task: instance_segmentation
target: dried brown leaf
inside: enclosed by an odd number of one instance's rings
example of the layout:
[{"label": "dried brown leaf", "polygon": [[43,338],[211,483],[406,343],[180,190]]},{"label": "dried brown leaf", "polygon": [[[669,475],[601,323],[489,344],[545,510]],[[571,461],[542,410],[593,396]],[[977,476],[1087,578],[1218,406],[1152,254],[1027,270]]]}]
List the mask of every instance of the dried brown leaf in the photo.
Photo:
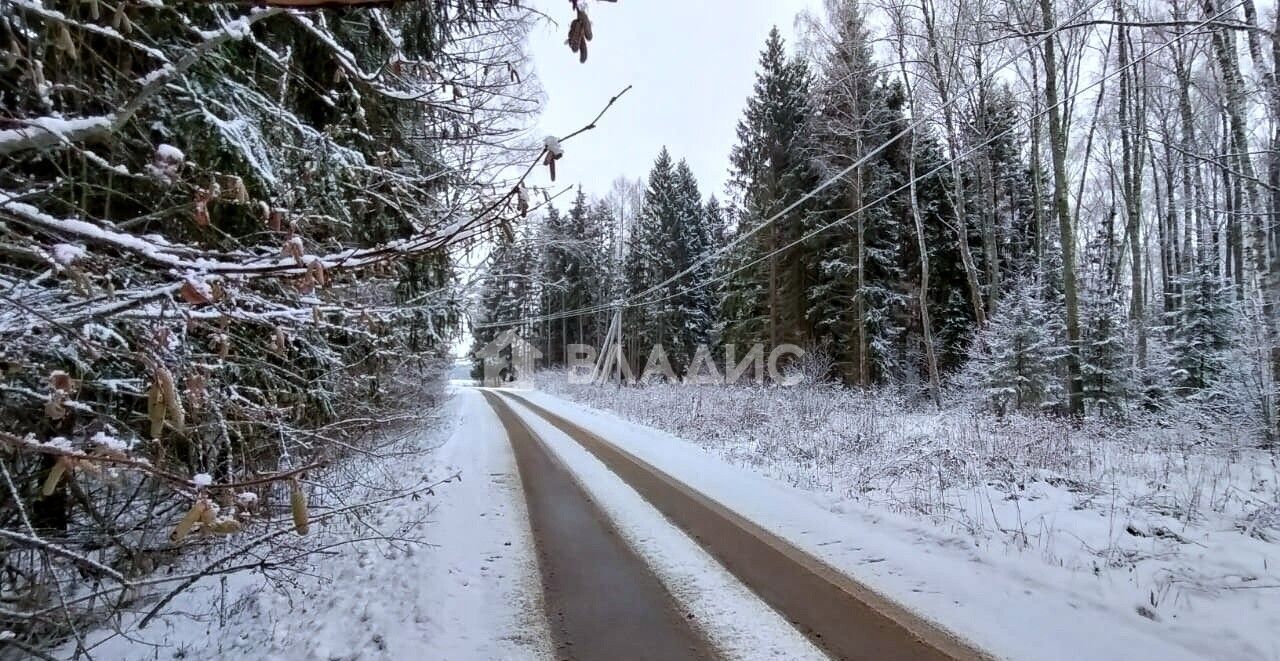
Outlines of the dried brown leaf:
[{"label": "dried brown leaf", "polygon": [[294,524],[295,530],[299,535],[307,535],[309,531],[309,517],[306,498],[299,482],[296,479],[291,481],[291,493],[290,498],[291,512]]},{"label": "dried brown leaf", "polygon": [[55,491],[62,477],[69,466],[69,460],[65,457],[59,457],[51,469],[47,478],[43,484],[41,491],[43,496],[51,496]]},{"label": "dried brown leaf", "polygon": [[209,504],[206,499],[202,498],[194,503],[192,507],[186,514],[171,534],[169,539],[175,544],[181,542],[188,534],[197,521],[199,521],[209,509]]},{"label": "dried brown leaf", "polygon": [[212,303],[212,292],[201,285],[190,280],[185,280],[179,291],[182,298],[186,303],[194,305],[206,305]]},{"label": "dried brown leaf", "polygon": [[162,390],[154,381],[148,391],[148,416],[150,424],[150,436],[154,439],[158,439],[162,436],[166,412],[166,408],[164,404]]},{"label": "dried brown leaf", "polygon": [[170,423],[180,434],[185,428],[185,411],[173,377],[167,368],[161,364],[157,364],[154,376],[155,381],[160,389],[164,406]]}]

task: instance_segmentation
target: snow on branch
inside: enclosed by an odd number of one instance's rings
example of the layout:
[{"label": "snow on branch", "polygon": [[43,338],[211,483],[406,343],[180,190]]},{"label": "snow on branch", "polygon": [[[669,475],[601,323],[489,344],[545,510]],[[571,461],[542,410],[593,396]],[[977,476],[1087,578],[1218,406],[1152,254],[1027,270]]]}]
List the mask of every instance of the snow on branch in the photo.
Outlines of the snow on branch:
[{"label": "snow on branch", "polygon": [[63,119],[56,117],[44,117],[25,120],[17,120],[27,125],[19,128],[0,130],[0,154],[8,154],[28,149],[41,149],[61,144],[70,144],[84,141],[106,135],[116,128],[116,115],[102,115],[75,119]]},{"label": "snow on branch", "polygon": [[256,22],[281,13],[279,9],[255,10],[245,16],[222,24],[219,29],[202,33],[203,40],[188,50],[176,63],[166,64],[142,78],[143,86],[118,112],[101,116],[67,119],[55,117],[45,117],[22,120],[28,126],[0,131],[0,156],[31,149],[42,149],[54,146],[101,139],[120,130],[157,94],[171,81],[187,70],[205,55],[226,42],[241,39],[247,34],[249,26]]},{"label": "snow on branch", "polygon": [[111,39],[144,53],[162,63],[167,64],[170,60],[161,50],[126,37],[113,28],[74,20],[68,17],[64,13],[46,8],[32,0],[6,0],[17,7],[33,14],[45,20],[71,26],[84,31]]}]

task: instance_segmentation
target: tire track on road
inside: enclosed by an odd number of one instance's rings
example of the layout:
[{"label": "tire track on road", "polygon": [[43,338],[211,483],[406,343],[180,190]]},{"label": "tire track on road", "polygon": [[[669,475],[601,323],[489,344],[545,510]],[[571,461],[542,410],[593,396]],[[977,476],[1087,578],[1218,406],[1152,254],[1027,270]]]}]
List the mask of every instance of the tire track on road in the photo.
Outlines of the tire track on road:
[{"label": "tire track on road", "polygon": [[[860,584],[816,558],[588,430],[514,393],[504,392],[504,396],[512,398],[583,446],[709,553],[741,581],[825,651],[837,658],[861,661],[986,661],[992,657]],[[501,401],[496,394],[485,392],[492,401]]]},{"label": "tire track on road", "polygon": [[526,497],[545,596],[545,604],[558,659],[593,661],[612,659],[667,661],[706,661],[718,658],[701,632],[696,630],[660,581],[624,541],[609,520],[574,477],[501,398],[489,391],[482,392],[497,414],[511,442]]}]

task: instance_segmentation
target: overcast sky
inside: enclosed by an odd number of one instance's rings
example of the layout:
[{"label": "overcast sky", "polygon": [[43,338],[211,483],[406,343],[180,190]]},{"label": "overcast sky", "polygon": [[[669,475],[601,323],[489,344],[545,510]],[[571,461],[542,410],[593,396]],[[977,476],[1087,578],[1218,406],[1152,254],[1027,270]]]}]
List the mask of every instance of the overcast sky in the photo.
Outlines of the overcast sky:
[{"label": "overcast sky", "polygon": [[[634,86],[602,119],[597,129],[567,143],[557,183],[582,184],[588,194],[603,196],[616,176],[645,177],[662,145],[666,145],[676,159],[685,158],[693,169],[704,197],[713,192],[720,197],[727,177],[728,156],[735,139],[735,128],[753,84],[758,58],[770,28],[776,23],[791,47],[795,16],[802,8],[820,6],[820,0],[622,0],[616,3],[592,1],[589,9],[594,31],[587,63],[582,65],[564,42],[572,15],[566,0],[542,0],[535,5],[561,23],[557,26],[545,21],[530,34],[530,53],[547,98],[538,126],[541,134],[566,135],[587,123],[612,96],[629,84]],[[547,184],[545,169],[539,169],[537,184]]]}]

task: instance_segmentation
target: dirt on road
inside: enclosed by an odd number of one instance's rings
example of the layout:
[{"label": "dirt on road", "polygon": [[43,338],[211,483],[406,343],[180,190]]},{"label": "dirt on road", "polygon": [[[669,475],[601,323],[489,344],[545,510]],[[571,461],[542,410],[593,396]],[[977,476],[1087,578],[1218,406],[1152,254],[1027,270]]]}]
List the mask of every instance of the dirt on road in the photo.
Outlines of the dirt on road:
[{"label": "dirt on road", "polygon": [[[511,392],[505,393],[583,446],[708,552],[741,581],[827,653],[838,659],[874,661],[901,660],[905,661],[986,660],[990,656],[860,584],[816,558],[593,433]],[[520,462],[523,479],[526,465],[533,471],[552,470],[529,458]],[[485,393],[506,416],[515,416],[495,394]],[[653,658],[616,653],[581,658]],[[523,437],[516,449],[536,445]],[[609,543],[623,544],[615,534],[609,532]],[[555,463],[542,447],[543,462]],[[521,425],[520,434],[533,436]],[[596,509],[589,516],[601,516]],[[530,510],[537,509],[531,499]]]}]

